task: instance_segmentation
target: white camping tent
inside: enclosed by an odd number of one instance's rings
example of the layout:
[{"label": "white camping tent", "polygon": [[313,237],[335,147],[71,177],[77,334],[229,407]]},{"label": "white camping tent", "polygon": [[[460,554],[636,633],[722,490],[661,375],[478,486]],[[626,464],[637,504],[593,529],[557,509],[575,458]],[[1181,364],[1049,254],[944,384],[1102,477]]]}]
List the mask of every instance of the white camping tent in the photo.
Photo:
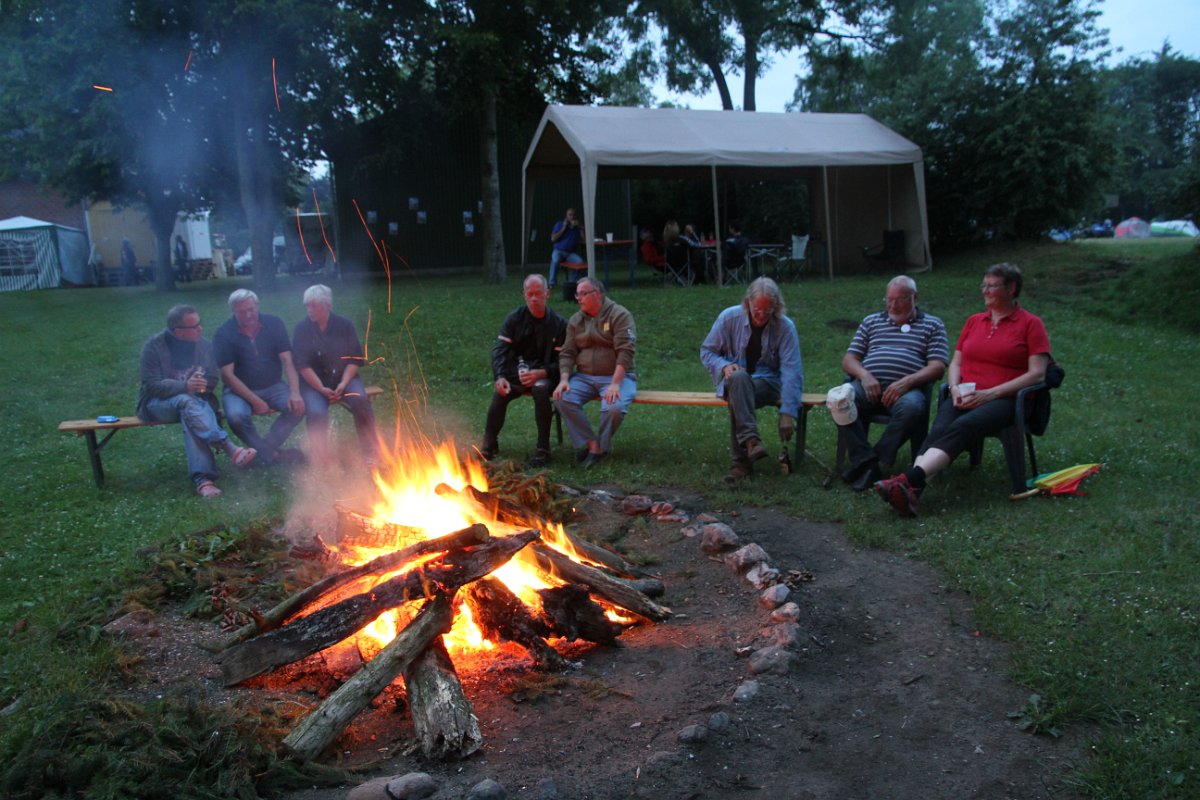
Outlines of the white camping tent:
[{"label": "white camping tent", "polygon": [[[837,267],[861,262],[861,248],[880,243],[883,230],[905,230],[906,262],[921,268],[931,267],[925,206],[923,164],[921,148],[864,114],[846,114],[738,112],[651,108],[552,106],[546,110],[525,158],[523,192],[523,264],[533,205],[533,188],[538,180],[578,178],[582,182],[584,230],[594,235],[596,182],[601,179],[656,178],[711,176],[716,230],[721,230],[717,186],[719,177],[809,181],[814,230],[827,244],[826,260],[830,278]],[[587,242],[589,271],[596,263],[591,235]]]},{"label": "white camping tent", "polygon": [[88,263],[88,246],[86,234],[81,230],[21,216],[0,221],[0,291],[13,291],[55,288],[64,280],[76,285],[92,285],[96,281]]}]

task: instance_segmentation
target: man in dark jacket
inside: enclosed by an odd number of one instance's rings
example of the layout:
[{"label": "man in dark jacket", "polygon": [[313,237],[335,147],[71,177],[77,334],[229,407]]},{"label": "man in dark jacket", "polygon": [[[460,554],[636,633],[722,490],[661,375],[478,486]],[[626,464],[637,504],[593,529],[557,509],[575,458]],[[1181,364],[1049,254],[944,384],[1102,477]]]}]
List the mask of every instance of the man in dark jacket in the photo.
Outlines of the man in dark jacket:
[{"label": "man in dark jacket", "polygon": [[221,491],[214,483],[217,473],[212,447],[220,447],[230,456],[234,466],[246,466],[255,458],[256,449],[237,447],[221,427],[216,416],[216,402],[213,392],[217,382],[218,371],[211,344],[203,338],[199,315],[193,306],[176,304],[168,313],[166,329],[151,337],[143,346],[140,358],[140,384],[136,413],[139,418],[148,423],[181,423],[190,476],[202,498],[220,497]]},{"label": "man in dark jacket", "polygon": [[499,453],[498,437],[505,421],[508,404],[523,394],[532,394],[537,432],[536,452],[526,465],[533,468],[546,466],[550,459],[551,394],[559,379],[558,356],[565,336],[566,320],[547,306],[549,287],[545,278],[538,273],[527,277],[523,284],[524,304],[509,314],[504,321],[492,353],[492,367],[495,391],[488,411],[483,442],[479,452],[489,461]]}]

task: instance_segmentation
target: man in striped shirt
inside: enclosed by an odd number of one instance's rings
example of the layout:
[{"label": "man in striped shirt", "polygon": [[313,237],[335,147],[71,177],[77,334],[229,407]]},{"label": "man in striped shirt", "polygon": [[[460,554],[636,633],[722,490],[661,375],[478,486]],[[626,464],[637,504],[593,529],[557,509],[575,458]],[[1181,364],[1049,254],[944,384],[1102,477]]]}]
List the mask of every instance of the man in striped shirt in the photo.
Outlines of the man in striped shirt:
[{"label": "man in striped shirt", "polygon": [[[857,419],[848,425],[839,425],[839,438],[849,455],[850,467],[843,476],[856,491],[864,491],[882,477],[881,464],[892,465],[899,449],[926,419],[931,384],[941,378],[949,361],[947,336],[943,320],[919,310],[917,285],[910,277],[902,275],[892,279],[887,286],[886,310],[867,316],[860,325],[843,360],[842,369],[851,380],[856,399]],[[870,416],[887,413],[891,419],[873,448],[867,439],[867,427]]]}]

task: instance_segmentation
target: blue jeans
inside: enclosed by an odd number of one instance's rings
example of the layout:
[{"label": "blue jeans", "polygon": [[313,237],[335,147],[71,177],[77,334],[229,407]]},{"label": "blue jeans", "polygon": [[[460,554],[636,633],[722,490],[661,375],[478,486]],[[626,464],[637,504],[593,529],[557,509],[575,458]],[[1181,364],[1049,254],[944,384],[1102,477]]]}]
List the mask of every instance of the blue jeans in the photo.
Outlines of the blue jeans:
[{"label": "blue jeans", "polygon": [[229,435],[222,429],[211,406],[203,397],[191,394],[180,394],[167,398],[152,398],[147,402],[146,411],[153,423],[180,423],[184,441],[189,474],[194,483],[198,485],[203,481],[215,479],[218,475],[211,445],[224,445]]},{"label": "blue jeans", "polygon": [[[369,463],[377,460],[378,446],[376,429],[372,406],[364,385],[360,378],[356,377],[347,384],[346,393],[340,404],[349,410],[353,418],[363,456]],[[320,441],[322,449],[328,438],[329,403],[325,396],[303,381],[300,386],[301,395],[305,404],[305,416],[310,445]]]},{"label": "blue jeans", "polygon": [[553,287],[556,283],[556,275],[558,264],[564,260],[570,263],[579,264],[584,263],[582,258],[573,252],[561,250],[553,247],[550,264],[549,275],[549,284]]},{"label": "blue jeans", "polygon": [[249,403],[227,388],[223,391],[222,402],[230,428],[245,444],[258,450],[257,461],[262,464],[269,464],[273,462],[276,450],[282,446],[292,431],[301,420],[301,416],[291,413],[288,409],[289,388],[285,383],[280,382],[254,392],[273,410],[280,412],[265,437],[259,434],[253,419],[253,412]]},{"label": "blue jeans", "polygon": [[[856,379],[851,382],[855,395],[857,419],[848,426],[838,426],[838,434],[845,446],[851,470],[856,469],[872,461],[885,465],[894,465],[899,449],[913,434],[926,418],[926,405],[929,399],[925,388],[915,388],[904,394],[889,408],[882,404],[869,402],[860,381]],[[888,414],[890,418],[881,436],[873,448],[869,443],[867,433],[870,417],[879,414]]]},{"label": "blue jeans", "polygon": [[[576,373],[569,378],[569,389],[556,404],[562,418],[567,427],[574,445],[578,450],[594,440],[598,442],[600,452],[608,452],[612,440],[636,395],[636,376],[626,375],[620,386],[620,398],[612,405],[602,398],[603,390],[612,383],[612,376],[598,376]],[[596,435],[582,408],[584,404],[597,398],[601,399],[599,435]]]},{"label": "blue jeans", "polygon": [[753,379],[750,373],[744,369],[739,369],[731,374],[725,381],[725,397],[729,408],[731,424],[731,448],[735,463],[749,461],[745,444],[749,438],[761,438],[757,425],[756,408],[777,404],[781,396],[779,390],[763,379]]}]

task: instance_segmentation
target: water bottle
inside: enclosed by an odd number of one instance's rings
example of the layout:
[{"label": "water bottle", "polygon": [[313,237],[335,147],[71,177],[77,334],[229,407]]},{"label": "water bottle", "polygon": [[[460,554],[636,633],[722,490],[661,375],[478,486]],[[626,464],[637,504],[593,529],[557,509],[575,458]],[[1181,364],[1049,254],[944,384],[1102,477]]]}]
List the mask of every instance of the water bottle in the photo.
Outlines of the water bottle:
[{"label": "water bottle", "polygon": [[790,474],[792,467],[790,456],[788,449],[785,444],[778,458],[779,467],[782,475],[786,476]]},{"label": "water bottle", "polygon": [[523,357],[519,357],[518,364],[518,371],[519,375],[523,376],[529,371],[529,367],[527,363]]}]

